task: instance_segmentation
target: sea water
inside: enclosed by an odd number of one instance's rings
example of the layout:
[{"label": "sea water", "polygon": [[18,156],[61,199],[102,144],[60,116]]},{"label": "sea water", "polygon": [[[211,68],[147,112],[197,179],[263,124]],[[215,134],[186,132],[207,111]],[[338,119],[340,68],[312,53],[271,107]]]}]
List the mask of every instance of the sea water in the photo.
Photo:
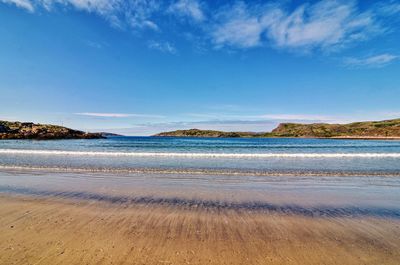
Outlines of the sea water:
[{"label": "sea water", "polygon": [[146,201],[163,204],[206,205],[233,207],[242,205],[252,208],[290,208],[294,205],[300,209],[328,213],[348,212],[368,213],[374,216],[400,217],[400,141],[269,138],[188,138],[136,137],[111,137],[107,139],[79,140],[51,140],[47,141],[25,140],[0,140],[0,193],[26,194],[107,201],[127,202]]},{"label": "sea water", "polygon": [[321,172],[328,174],[356,174],[360,173],[381,174],[400,174],[400,141],[356,140],[277,138],[199,138],[125,137],[111,137],[107,139],[81,140],[56,140],[46,141],[24,140],[6,140],[0,141],[0,167],[7,168],[41,168],[102,171],[163,171],[196,172],[233,173],[274,174],[295,172],[299,174],[311,174]]}]

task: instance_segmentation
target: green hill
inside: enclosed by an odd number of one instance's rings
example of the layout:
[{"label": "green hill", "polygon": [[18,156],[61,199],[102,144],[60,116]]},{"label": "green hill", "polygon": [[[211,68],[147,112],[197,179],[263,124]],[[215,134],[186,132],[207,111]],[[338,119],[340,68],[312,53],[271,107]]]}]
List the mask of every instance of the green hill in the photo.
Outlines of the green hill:
[{"label": "green hill", "polygon": [[309,124],[287,123],[282,123],[272,131],[272,135],[279,137],[351,137],[400,137],[400,119],[395,119],[393,120],[358,122],[347,124],[333,124],[319,123]]},{"label": "green hill", "polygon": [[227,132],[211,130],[190,129],[188,130],[179,130],[167,132],[163,132],[155,135],[153,136],[166,137],[217,137],[224,137],[228,138],[239,137],[254,137],[258,134],[257,133],[249,132]]},{"label": "green hill", "polygon": [[276,128],[270,132],[257,133],[251,132],[227,132],[211,130],[200,130],[198,129],[180,130],[160,133],[153,136],[166,137],[292,137],[315,138],[396,138],[400,137],[400,119],[395,119],[393,120],[358,122],[347,124],[339,124],[317,123],[310,124],[292,123],[282,123]]}]

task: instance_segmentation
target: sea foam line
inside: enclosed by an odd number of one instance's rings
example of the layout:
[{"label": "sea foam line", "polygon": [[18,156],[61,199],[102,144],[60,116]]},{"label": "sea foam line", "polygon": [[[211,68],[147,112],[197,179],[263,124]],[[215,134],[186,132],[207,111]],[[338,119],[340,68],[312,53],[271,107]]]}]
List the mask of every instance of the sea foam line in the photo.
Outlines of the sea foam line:
[{"label": "sea foam line", "polygon": [[379,171],[335,171],[313,170],[296,171],[272,170],[248,170],[226,169],[189,168],[179,169],[181,168],[102,168],[62,167],[52,166],[2,165],[0,163],[0,170],[11,171],[38,171],[48,173],[56,172],[75,173],[100,173],[131,174],[172,174],[195,175],[216,175],[239,176],[270,176],[274,177],[285,176],[307,176],[311,177],[316,176],[355,177],[375,176],[382,177],[400,177],[400,171],[393,171],[389,172]]},{"label": "sea foam line", "polygon": [[250,153],[193,153],[149,152],[108,152],[86,151],[74,151],[52,150],[37,150],[15,149],[0,149],[0,154],[41,155],[56,155],[79,156],[97,156],[120,157],[171,157],[216,158],[400,158],[400,153]]}]

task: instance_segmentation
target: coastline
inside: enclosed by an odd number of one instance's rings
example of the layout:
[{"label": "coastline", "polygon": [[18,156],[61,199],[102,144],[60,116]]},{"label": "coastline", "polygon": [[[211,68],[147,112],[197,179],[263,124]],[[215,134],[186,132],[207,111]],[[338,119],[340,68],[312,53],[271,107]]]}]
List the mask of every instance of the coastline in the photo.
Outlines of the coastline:
[{"label": "coastline", "polygon": [[229,137],[216,137],[188,136],[160,136],[156,135],[154,136],[149,136],[147,137],[166,138],[206,138],[219,139],[217,138],[226,139],[258,139],[256,138],[265,139],[321,139],[348,140],[389,140],[400,141],[400,137],[390,137],[370,136],[347,136],[325,137],[313,137],[303,136],[299,137],[279,136],[267,136],[269,137],[258,136],[254,137],[254,136]]},{"label": "coastline", "polygon": [[338,137],[322,138],[319,139],[336,139],[341,140],[339,139],[348,140],[392,140],[399,141],[400,139],[400,137],[386,137],[368,136],[343,136],[342,137]]}]

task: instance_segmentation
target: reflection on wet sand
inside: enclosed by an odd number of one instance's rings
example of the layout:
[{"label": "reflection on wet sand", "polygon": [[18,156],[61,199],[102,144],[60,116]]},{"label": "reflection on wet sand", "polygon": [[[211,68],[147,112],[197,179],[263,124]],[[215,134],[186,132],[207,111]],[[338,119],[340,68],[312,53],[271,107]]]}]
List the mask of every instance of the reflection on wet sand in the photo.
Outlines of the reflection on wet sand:
[{"label": "reflection on wet sand", "polygon": [[94,193],[90,192],[74,191],[54,191],[12,187],[0,186],[0,192],[5,193],[39,196],[39,198],[44,197],[67,199],[75,199],[102,202],[117,205],[131,205],[160,206],[177,207],[187,210],[197,209],[218,210],[246,210],[256,212],[261,212],[267,214],[275,213],[282,214],[298,215],[312,217],[376,217],[400,219],[400,209],[396,208],[344,206],[316,205],[312,207],[307,207],[294,204],[296,203],[280,205],[261,201],[245,201],[239,202],[206,200],[202,199],[191,199],[175,197],[171,197],[141,196],[135,197],[112,195]]},{"label": "reflection on wet sand", "polygon": [[341,217],[333,216],[306,216],[294,213],[255,211],[251,209],[208,207],[204,206],[184,207],[174,204],[167,204],[114,202],[79,198],[40,197],[23,195],[0,195],[0,264],[397,264],[400,259],[400,218],[386,218],[371,216]]},{"label": "reflection on wet sand", "polygon": [[400,237],[399,178],[395,176],[277,176],[230,176],[162,174],[102,174],[18,171],[0,173],[0,264],[212,264],[397,264],[400,259]]}]

